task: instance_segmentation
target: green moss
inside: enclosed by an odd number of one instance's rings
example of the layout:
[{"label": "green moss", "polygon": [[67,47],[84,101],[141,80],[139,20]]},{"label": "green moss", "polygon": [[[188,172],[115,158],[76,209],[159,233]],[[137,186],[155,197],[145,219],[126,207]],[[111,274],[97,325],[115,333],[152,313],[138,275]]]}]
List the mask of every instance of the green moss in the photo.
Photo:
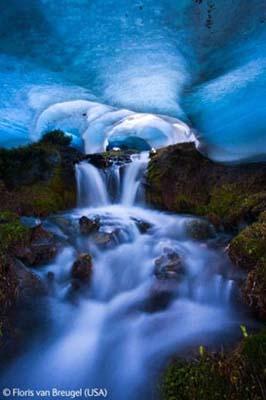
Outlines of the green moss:
[{"label": "green moss", "polygon": [[26,240],[29,234],[29,230],[21,224],[19,218],[15,214],[8,212],[0,213],[0,252],[4,252],[8,250],[10,246],[16,243]]},{"label": "green moss", "polygon": [[251,225],[242,231],[231,241],[230,246],[229,254],[234,263],[238,265],[247,269],[251,269],[255,267],[259,261],[266,260],[266,222],[258,222]]},{"label": "green moss", "polygon": [[221,187],[217,187],[212,190],[210,197],[210,202],[206,208],[206,212],[215,214],[222,218],[226,218],[236,212],[242,213],[241,212],[243,205],[243,194],[239,193],[239,192],[236,186],[232,184],[230,185],[228,184]]},{"label": "green moss", "polygon": [[176,360],[170,364],[163,375],[160,390],[162,400],[220,400],[224,399],[229,400],[261,400],[265,399],[266,389],[266,371],[265,367],[266,363],[266,332],[264,331],[256,335],[249,336],[243,340],[241,344],[233,352],[226,354],[220,353],[215,355],[209,354],[204,354],[196,360],[190,361],[184,361]]},{"label": "green moss", "polygon": [[228,399],[228,386],[225,378],[218,374],[216,366],[211,357],[203,357],[196,361],[190,362],[185,362],[177,361],[171,364],[166,371],[161,388],[162,400],[196,400],[200,399],[209,400],[217,400]]}]

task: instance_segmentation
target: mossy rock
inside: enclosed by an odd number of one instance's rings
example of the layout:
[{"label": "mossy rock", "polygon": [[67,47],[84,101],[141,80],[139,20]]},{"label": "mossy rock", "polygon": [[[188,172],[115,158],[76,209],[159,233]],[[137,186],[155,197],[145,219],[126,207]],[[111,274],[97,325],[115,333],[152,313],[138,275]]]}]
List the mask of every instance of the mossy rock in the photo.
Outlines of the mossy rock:
[{"label": "mossy rock", "polygon": [[242,292],[243,298],[245,302],[256,315],[261,319],[266,320],[266,295],[265,297],[266,291],[266,264],[265,260],[261,260],[257,265],[248,275],[248,276],[242,287]]},{"label": "mossy rock", "polygon": [[251,225],[242,231],[231,241],[229,249],[229,255],[233,262],[237,265],[249,271],[253,269],[257,265],[259,261],[266,261],[266,222],[258,222]]},{"label": "mossy rock", "polygon": [[248,274],[246,279],[242,286],[242,293],[244,301],[259,318],[266,319],[266,295],[265,297],[266,289],[266,222],[262,214],[258,222],[254,223],[241,231],[231,242],[229,248],[229,255],[234,264],[248,271]]},{"label": "mossy rock", "polygon": [[158,208],[179,213],[189,213],[209,217],[218,226],[222,226],[228,230],[236,230],[241,224],[254,222],[265,209],[266,205],[266,164],[225,165],[213,162],[201,154],[192,143],[184,143],[171,146],[158,150],[156,154],[152,156],[148,166],[147,175],[146,196],[147,202]]}]

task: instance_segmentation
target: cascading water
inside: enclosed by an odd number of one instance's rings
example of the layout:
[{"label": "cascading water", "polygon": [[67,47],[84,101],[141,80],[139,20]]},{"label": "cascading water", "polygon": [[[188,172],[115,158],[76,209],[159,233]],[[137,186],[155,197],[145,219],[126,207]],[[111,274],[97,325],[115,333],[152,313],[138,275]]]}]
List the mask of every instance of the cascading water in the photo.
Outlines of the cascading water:
[{"label": "cascading water", "polygon": [[78,206],[83,207],[87,205],[95,206],[104,205],[108,205],[108,194],[100,172],[93,165],[84,162],[76,167],[76,174],[78,190]]},{"label": "cascading water", "polygon": [[[107,171],[100,171],[86,162],[77,165],[77,179],[79,194],[78,208],[49,222],[64,238],[64,247],[55,261],[41,270],[39,274],[45,280],[48,271],[54,273],[53,290],[49,300],[50,310],[46,326],[47,338],[38,339],[28,352],[12,365],[1,379],[1,385],[41,389],[59,388],[66,389],[93,388],[107,388],[109,400],[150,400],[160,370],[172,354],[182,354],[192,347],[225,343],[235,336],[244,317],[234,302],[236,287],[234,281],[236,277],[223,251],[219,247],[214,233],[209,240],[199,241],[191,239],[189,227],[195,219],[188,216],[179,216],[156,211],[138,205],[140,189],[147,160],[147,154],[131,156],[131,162],[122,165],[114,165]],[[72,302],[71,297],[71,266],[79,253],[89,252],[93,258],[93,275],[91,284]],[[100,222],[98,232],[86,236],[79,233],[78,221],[82,215]],[[111,197],[107,192],[108,182],[115,182],[115,194]],[[60,223],[63,217],[68,223]]]}]

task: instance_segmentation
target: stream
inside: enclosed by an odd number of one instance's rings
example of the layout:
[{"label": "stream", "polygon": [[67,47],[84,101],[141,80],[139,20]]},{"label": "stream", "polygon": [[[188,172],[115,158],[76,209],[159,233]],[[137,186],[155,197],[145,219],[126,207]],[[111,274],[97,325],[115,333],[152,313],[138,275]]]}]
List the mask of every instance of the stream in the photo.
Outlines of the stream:
[{"label": "stream", "polygon": [[[237,286],[238,272],[231,265],[225,252],[226,238],[210,230],[210,239],[193,240],[189,227],[200,218],[157,211],[150,208],[145,204],[144,191],[145,173],[149,155],[144,152],[131,156],[130,162],[114,164],[106,170],[100,170],[86,161],[75,166],[78,191],[78,203],[76,209],[49,218],[44,225],[62,239],[63,247],[54,262],[37,270],[42,280],[47,280],[47,273],[53,276],[46,306],[49,317],[44,323],[46,332],[33,341],[29,350],[13,363],[1,379],[1,386],[48,390],[55,388],[66,390],[91,389],[104,390],[109,400],[143,400],[155,398],[158,374],[173,354],[189,354],[201,345],[217,348],[234,341],[240,334],[239,325],[248,318],[237,301]],[[80,291],[73,291],[70,275],[73,263],[80,253],[91,253],[93,261],[92,282]],[[100,227],[97,235],[83,235],[79,233],[79,219],[85,216],[90,219],[99,221]],[[28,398],[40,398],[35,394]],[[41,398],[51,398],[44,394]]]}]

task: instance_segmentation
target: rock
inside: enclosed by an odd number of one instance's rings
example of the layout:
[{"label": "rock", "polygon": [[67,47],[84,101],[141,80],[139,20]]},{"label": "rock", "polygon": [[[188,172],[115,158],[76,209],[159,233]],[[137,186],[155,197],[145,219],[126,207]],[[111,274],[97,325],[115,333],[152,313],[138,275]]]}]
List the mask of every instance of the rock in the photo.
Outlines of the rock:
[{"label": "rock", "polygon": [[147,202],[161,209],[181,213],[188,213],[205,216],[212,216],[212,221],[216,221],[215,225],[222,225],[228,230],[233,230],[244,222],[250,223],[258,218],[258,214],[265,208],[266,200],[266,163],[255,163],[236,165],[225,165],[213,162],[202,155],[192,143],[183,143],[159,149],[149,162],[147,174],[146,195]]},{"label": "rock", "polygon": [[[34,330],[34,323],[32,323],[33,316],[32,309],[34,307],[38,309],[37,302],[43,298],[47,293],[46,287],[40,279],[20,261],[7,254],[3,255],[0,254],[0,307],[1,311],[0,318],[0,353],[12,354],[23,345],[22,350],[25,349],[25,344],[28,333]],[[38,310],[38,315],[42,312]],[[22,340],[20,343],[20,336]]]},{"label": "rock", "polygon": [[187,233],[192,239],[197,240],[205,240],[216,237],[215,236],[215,230],[213,225],[211,225],[209,221],[204,219],[192,219],[194,220],[189,220],[186,224],[186,229]]},{"label": "rock", "polygon": [[46,276],[47,276],[48,283],[49,282],[51,283],[54,282],[55,278],[55,276],[54,272],[50,271],[48,271]]},{"label": "rock", "polygon": [[17,303],[25,302],[33,300],[36,296],[38,297],[47,294],[47,290],[46,290],[45,286],[39,277],[33,272],[28,269],[22,262],[18,260],[14,260],[12,267],[13,271],[11,272],[16,276],[17,284],[17,300],[16,298]]},{"label": "rock", "polygon": [[45,286],[38,276],[31,271],[20,261],[5,254],[5,257],[0,260],[0,302],[1,310],[4,311],[13,307],[18,304],[21,305],[35,298],[46,294]]},{"label": "rock", "polygon": [[257,222],[242,230],[231,242],[229,246],[229,255],[233,263],[238,266],[248,271],[253,270],[259,262],[260,260],[265,259],[266,261],[266,222]]},{"label": "rock", "polygon": [[100,227],[100,220],[99,218],[91,219],[85,216],[84,216],[80,218],[79,222],[80,230],[81,234],[85,235],[89,235],[98,231]]},{"label": "rock", "polygon": [[147,232],[152,226],[149,222],[141,220],[134,218],[133,219],[136,224],[138,229],[139,229],[140,233],[144,234],[147,233]]},{"label": "rock", "polygon": [[103,169],[110,167],[112,164],[111,160],[107,157],[106,158],[103,154],[97,153],[93,154],[91,154],[86,156],[86,160],[88,160],[88,162],[96,167],[96,168]]},{"label": "rock", "polygon": [[164,254],[155,260],[155,276],[160,280],[168,280],[166,279],[180,280],[183,276],[185,272],[185,270],[182,258],[174,251],[168,248],[164,248]]},{"label": "rock", "polygon": [[90,154],[85,156],[86,160],[97,168],[101,169],[105,169],[110,167],[114,164],[119,165],[123,165],[131,162],[131,157],[132,151],[124,151],[119,149],[118,151],[113,149],[112,150],[102,153]]},{"label": "rock", "polygon": [[259,318],[266,319],[266,299],[265,295],[266,291],[266,222],[262,215],[259,222],[254,223],[241,231],[231,242],[229,246],[229,256],[234,264],[248,272],[247,278],[242,287],[242,297],[244,301]]},{"label": "rock", "polygon": [[266,321],[266,295],[265,297],[266,291],[266,262],[261,261],[254,270],[249,273],[247,278],[245,282],[242,287],[241,291],[243,298],[244,302],[249,306],[256,316]]},{"label": "rock", "polygon": [[161,311],[167,308],[173,299],[174,298],[174,294],[173,287],[167,282],[162,283],[162,282],[158,283],[158,282],[151,288],[148,299],[145,301],[142,308],[145,312],[152,313]]},{"label": "rock", "polygon": [[57,245],[53,234],[47,231],[40,225],[30,230],[30,237],[28,243],[20,243],[16,244],[12,250],[12,253],[19,259],[29,265],[34,266],[44,264],[52,260],[55,256],[57,252]]},{"label": "rock", "polygon": [[40,225],[41,225],[41,220],[39,218],[29,217],[22,217],[21,216],[20,221],[22,224],[23,225],[29,228],[34,228]]},{"label": "rock", "polygon": [[115,230],[111,232],[99,232],[93,235],[92,238],[95,244],[100,247],[106,248],[110,248],[116,245],[118,241],[117,235],[119,234],[119,230]]},{"label": "rock", "polygon": [[72,267],[71,274],[72,278],[82,283],[89,283],[91,279],[92,273],[92,259],[91,255],[84,253],[86,254],[80,254],[78,258],[74,263]]}]

